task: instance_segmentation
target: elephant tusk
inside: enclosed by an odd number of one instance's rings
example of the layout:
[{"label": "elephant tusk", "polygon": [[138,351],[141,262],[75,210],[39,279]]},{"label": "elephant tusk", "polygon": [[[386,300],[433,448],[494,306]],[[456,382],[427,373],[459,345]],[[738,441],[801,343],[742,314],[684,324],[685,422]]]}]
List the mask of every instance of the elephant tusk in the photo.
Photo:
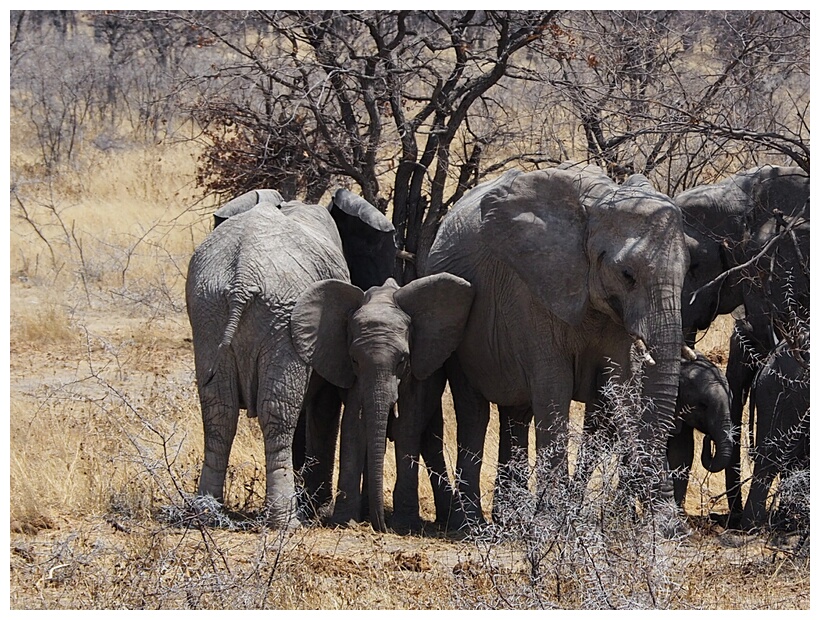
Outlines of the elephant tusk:
[{"label": "elephant tusk", "polygon": [[412,253],[405,250],[396,250],[396,258],[400,259],[415,263],[416,259],[416,255]]},{"label": "elephant tusk", "polygon": [[684,344],[682,345],[681,354],[683,359],[689,361],[695,361],[697,358],[697,353],[693,349],[688,346]]},{"label": "elephant tusk", "polygon": [[636,351],[640,359],[644,363],[648,366],[655,366],[656,362],[649,353],[646,346],[645,342],[641,338],[637,338],[634,343]]}]

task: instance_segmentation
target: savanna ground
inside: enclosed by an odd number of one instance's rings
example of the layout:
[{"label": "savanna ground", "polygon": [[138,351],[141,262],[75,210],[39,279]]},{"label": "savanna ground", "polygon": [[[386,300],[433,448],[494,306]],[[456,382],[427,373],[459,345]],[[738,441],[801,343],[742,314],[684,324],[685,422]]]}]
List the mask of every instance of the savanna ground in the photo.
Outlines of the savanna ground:
[{"label": "savanna ground", "polygon": [[[807,609],[809,605],[809,551],[796,552],[789,542],[764,535],[743,537],[727,534],[709,520],[709,513],[726,511],[721,474],[708,474],[696,464],[686,505],[692,534],[683,540],[656,542],[654,533],[614,514],[608,530],[568,532],[544,542],[526,529],[519,540],[446,538],[429,528],[422,537],[374,533],[367,524],[347,529],[309,527],[282,534],[238,517],[222,528],[203,528],[176,518],[196,486],[202,450],[201,423],[194,379],[190,330],[184,306],[184,278],[189,255],[210,229],[212,205],[194,204],[194,155],[182,148],[160,147],[151,151],[119,149],[86,153],[86,163],[56,182],[43,182],[21,154],[11,157],[19,203],[12,195],[10,274],[10,601],[11,609],[125,608],[357,608],[449,609],[454,608],[728,608]],[[232,510],[248,515],[259,510],[264,492],[264,460],[258,422],[242,417],[231,457],[227,496]],[[697,347],[725,366],[730,322],[726,319],[708,332]],[[497,430],[488,439],[483,484],[485,513],[489,510],[495,470]],[[433,499],[425,484],[422,497],[423,517],[434,519]],[[454,461],[452,405],[447,403],[447,446]],[[395,474],[388,445],[387,487],[391,489]],[[572,417],[575,430],[579,428],[578,408]]]}]

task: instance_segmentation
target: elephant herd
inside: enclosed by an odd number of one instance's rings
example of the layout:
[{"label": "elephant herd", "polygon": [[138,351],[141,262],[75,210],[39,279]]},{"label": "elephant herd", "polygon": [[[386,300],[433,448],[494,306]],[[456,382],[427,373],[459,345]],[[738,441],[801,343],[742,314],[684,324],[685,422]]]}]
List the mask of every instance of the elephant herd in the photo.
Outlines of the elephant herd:
[{"label": "elephant herd", "polygon": [[[497,405],[500,424],[499,473],[517,450],[527,450],[530,422],[536,430],[536,490],[545,493],[569,482],[568,433],[570,400],[585,403],[585,439],[608,424],[607,382],[639,381],[643,405],[631,414],[640,449],[635,484],[640,501],[677,515],[694,455],[694,428],[704,433],[701,461],[710,472],[725,470],[731,526],[750,529],[766,522],[766,498],[774,477],[808,468],[808,176],[797,168],[765,166],[668,198],[637,173],[618,185],[596,166],[568,163],[535,172],[510,171],[469,191],[444,216],[428,256],[415,257],[420,277],[401,286],[391,277],[408,253],[396,251],[394,226],[380,211],[350,191],[338,189],[327,207],[285,201],[276,190],[260,189],[235,198],[214,213],[214,229],[191,257],[186,288],[206,449],[197,493],[222,501],[229,455],[241,408],[259,419],[265,446],[267,519],[276,528],[323,518],[335,523],[369,520],[375,530],[386,531],[384,473],[386,440],[394,441],[397,468],[389,527],[400,532],[419,529],[419,463],[424,462],[432,485],[438,525],[452,529],[484,522],[479,482],[491,402]],[[738,318],[726,375],[693,348],[695,335],[718,315],[735,311]],[[757,420],[754,480],[745,507],[741,503],[739,434],[745,397]],[[455,408],[457,447],[456,469],[448,473],[443,452],[442,392],[449,383]],[[500,497],[509,481],[499,474],[495,492]],[[332,482],[338,438],[338,483]],[[576,477],[592,467],[579,461]]]}]

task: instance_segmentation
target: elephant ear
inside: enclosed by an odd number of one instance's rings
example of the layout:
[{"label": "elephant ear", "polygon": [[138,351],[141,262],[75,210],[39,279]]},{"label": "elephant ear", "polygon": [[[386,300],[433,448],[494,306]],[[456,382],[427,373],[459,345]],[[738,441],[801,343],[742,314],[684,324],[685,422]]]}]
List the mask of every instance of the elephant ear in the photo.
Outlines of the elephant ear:
[{"label": "elephant ear", "polygon": [[441,273],[416,279],[397,290],[393,296],[395,302],[411,319],[410,365],[413,375],[420,380],[426,379],[441,367],[460,342],[467,322],[474,295],[474,290],[468,281],[448,273]]},{"label": "elephant ear", "polygon": [[572,325],[577,325],[583,317],[589,299],[588,286],[589,263],[585,252],[586,214],[579,197],[580,185],[577,171],[552,169],[521,174],[510,177],[508,182],[496,186],[481,198],[481,235],[483,242],[495,256],[518,274],[533,295],[561,320]]},{"label": "elephant ear", "polygon": [[292,312],[290,324],[292,341],[299,356],[325,379],[342,388],[348,388],[353,385],[355,377],[348,345],[348,320],[351,314],[360,307],[364,294],[359,288],[341,280],[323,280],[312,284],[299,296]]},{"label": "elephant ear", "polygon": [[396,255],[395,227],[378,209],[361,197],[341,187],[335,192],[329,208],[342,240],[344,255],[350,271],[351,282],[363,290],[382,285],[393,273]]},{"label": "elephant ear", "polygon": [[229,218],[249,210],[258,204],[264,202],[268,202],[278,206],[283,202],[283,198],[277,190],[271,189],[260,189],[247,192],[231,200],[214,212],[214,228]]}]

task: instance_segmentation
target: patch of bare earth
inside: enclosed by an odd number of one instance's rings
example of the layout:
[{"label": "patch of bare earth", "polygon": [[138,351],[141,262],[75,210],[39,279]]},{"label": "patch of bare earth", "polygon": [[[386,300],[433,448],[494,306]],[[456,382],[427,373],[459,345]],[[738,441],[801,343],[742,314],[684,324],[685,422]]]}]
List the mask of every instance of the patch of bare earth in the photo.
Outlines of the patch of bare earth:
[{"label": "patch of bare earth", "polygon": [[[587,550],[567,547],[544,550],[536,571],[532,549],[524,542],[447,538],[430,526],[421,537],[374,533],[367,523],[352,528],[304,527],[288,532],[272,531],[255,524],[243,530],[174,525],[163,519],[163,510],[195,490],[201,451],[201,434],[189,330],[184,312],[151,317],[128,314],[115,304],[75,312],[71,324],[76,337],[27,341],[15,331],[15,318],[44,302],[47,293],[12,280],[12,335],[10,351],[11,435],[10,603],[11,609],[259,609],[441,609],[653,606],[692,609],[763,608],[809,608],[809,553],[796,553],[793,540],[776,543],[766,537],[736,537],[708,520],[709,501],[693,502],[698,512],[690,520],[694,532],[687,540],[657,544],[666,559],[659,579],[652,564],[623,568],[604,562],[581,564],[576,574],[568,570]],[[255,420],[242,419],[232,458],[228,500],[235,509],[258,509],[264,490],[262,443]],[[647,580],[648,596],[629,599],[621,590],[623,582]],[[424,517],[432,520],[429,490],[421,497]]]}]

